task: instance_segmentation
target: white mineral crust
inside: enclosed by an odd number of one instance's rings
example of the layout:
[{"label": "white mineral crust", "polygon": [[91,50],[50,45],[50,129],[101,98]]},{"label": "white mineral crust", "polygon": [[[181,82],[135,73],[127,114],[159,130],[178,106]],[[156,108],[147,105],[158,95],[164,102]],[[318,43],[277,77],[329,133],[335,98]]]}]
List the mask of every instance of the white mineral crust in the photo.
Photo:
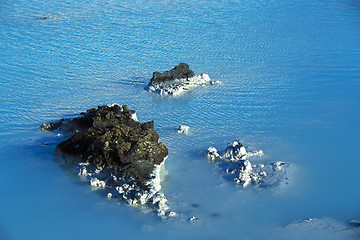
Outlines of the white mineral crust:
[{"label": "white mineral crust", "polygon": [[131,116],[131,117],[134,121],[138,121],[136,113],[133,113]]},{"label": "white mineral crust", "polygon": [[[86,162],[81,162],[71,159],[73,169],[83,180],[88,181],[94,190],[99,189],[107,189],[108,193],[105,195],[109,199],[121,199],[132,206],[141,205],[149,207],[154,210],[159,216],[166,217],[173,217],[177,214],[173,211],[169,211],[169,207],[167,203],[167,198],[161,191],[161,184],[160,173],[164,166],[165,159],[160,165],[155,166],[152,174],[152,178],[143,186],[132,179],[126,179],[120,175],[117,175],[112,168],[105,168]],[[69,160],[62,159],[64,166],[69,166]]]},{"label": "white mineral crust", "polygon": [[222,82],[218,81],[212,81],[209,76],[208,74],[202,74],[196,75],[192,77],[188,78],[174,79],[174,80],[159,82],[151,82],[148,87],[148,91],[153,92],[159,93],[161,95],[178,95],[182,93],[187,90],[200,86],[211,84],[219,84]]},{"label": "white mineral crust", "polygon": [[178,133],[183,133],[188,134],[189,128],[191,127],[184,125],[180,125],[178,129],[177,130]]},{"label": "white mineral crust", "polygon": [[97,178],[91,178],[90,181],[90,185],[94,187],[104,188],[106,185],[105,181],[100,180]]},{"label": "white mineral crust", "polygon": [[225,149],[222,155],[222,158],[233,161],[237,161],[242,159],[244,158],[245,160],[247,153],[245,147],[240,143],[236,141],[233,141],[232,144]]},{"label": "white mineral crust", "polygon": [[214,161],[221,156],[218,153],[216,148],[214,147],[209,147],[207,150],[207,158],[210,160]]},{"label": "white mineral crust", "polygon": [[224,169],[224,172],[229,175],[234,175],[234,182],[238,183],[244,187],[254,184],[261,187],[269,187],[279,185],[287,181],[286,174],[287,176],[286,168],[288,165],[281,161],[270,163],[266,163],[252,164],[247,158],[255,156],[262,156],[264,152],[260,151],[246,151],[245,147],[237,141],[233,141],[228,147],[227,146],[221,155],[218,153],[217,149],[213,147],[209,147],[207,150],[207,158],[212,161],[220,162],[221,169]]}]

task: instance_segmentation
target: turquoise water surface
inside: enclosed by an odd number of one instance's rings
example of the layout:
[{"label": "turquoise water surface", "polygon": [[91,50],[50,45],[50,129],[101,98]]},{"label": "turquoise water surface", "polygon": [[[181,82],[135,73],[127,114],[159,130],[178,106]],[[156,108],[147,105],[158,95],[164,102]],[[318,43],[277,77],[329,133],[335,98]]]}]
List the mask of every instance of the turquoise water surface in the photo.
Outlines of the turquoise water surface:
[{"label": "turquoise water surface", "polygon": [[[283,227],[297,220],[328,217],[341,221],[360,218],[360,192],[358,186],[360,179],[360,155],[359,151],[360,115],[360,2],[356,0],[294,1],[227,0],[211,1],[192,0],[188,1],[149,0],[121,1],[110,0],[60,1],[44,1],[2,0],[0,7],[0,239],[122,239],[126,238],[141,239],[289,239]],[[187,216],[195,216],[200,219],[193,223],[182,221],[164,221],[151,214],[143,214],[135,208],[107,199],[74,176],[67,174],[56,164],[53,151],[62,138],[38,130],[42,123],[75,116],[89,108],[112,103],[126,104],[136,111],[139,121],[155,121],[155,127],[161,139],[170,150],[165,165],[167,172],[164,191],[173,209]],[[236,138],[251,149],[262,149],[265,153],[262,162],[283,161],[292,165],[288,186],[273,190],[256,191],[249,188],[244,190],[223,178],[217,168],[206,161],[203,153],[211,145],[221,150]],[[154,72],[169,70],[181,62],[187,62],[196,73],[208,73],[212,79],[222,81],[221,85],[207,86],[193,90],[179,97],[161,97],[143,90]],[[191,126],[189,135],[176,134],[176,129],[181,123]],[[47,20],[35,20],[46,16],[56,16]],[[330,239],[325,235],[318,238]]]}]

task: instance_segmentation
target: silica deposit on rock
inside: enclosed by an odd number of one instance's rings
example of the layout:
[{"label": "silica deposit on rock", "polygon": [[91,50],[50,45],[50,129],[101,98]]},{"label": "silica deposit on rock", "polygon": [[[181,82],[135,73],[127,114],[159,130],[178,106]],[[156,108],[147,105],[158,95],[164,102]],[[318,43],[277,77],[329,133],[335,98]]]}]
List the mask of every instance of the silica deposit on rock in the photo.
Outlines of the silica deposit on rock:
[{"label": "silica deposit on rock", "polygon": [[261,164],[253,164],[246,158],[256,156],[262,156],[263,154],[262,150],[258,151],[248,152],[244,146],[237,141],[233,141],[232,144],[226,147],[222,154],[219,154],[216,148],[210,146],[207,151],[207,158],[211,161],[219,164],[221,169],[224,170],[226,175],[234,176],[233,177],[234,182],[246,187],[251,184],[260,187],[268,187],[277,186],[281,184],[286,182],[287,179],[286,174],[287,176],[286,168],[289,166],[283,162],[279,161],[271,163]]},{"label": "silica deposit on rock", "polygon": [[77,171],[79,176],[88,181],[93,187],[106,189],[108,198],[121,198],[131,205],[148,205],[155,208],[160,216],[173,216],[174,212],[168,212],[167,200],[161,191],[160,178],[160,170],[168,154],[168,150],[164,144],[158,141],[159,137],[155,130],[153,121],[144,123],[137,122],[135,111],[131,110],[125,105],[121,107],[117,104],[112,105],[89,109],[78,118],[70,119],[63,119],[56,123],[44,123],[40,128],[44,131],[53,131],[58,129],[66,133],[73,134],[70,138],[58,144],[57,151],[62,154],[63,164],[73,168]]},{"label": "silica deposit on rock", "polygon": [[201,74],[197,75],[189,68],[188,64],[184,63],[180,63],[180,64],[173,68],[172,70],[163,72],[163,73],[158,72],[154,72],[149,84],[147,88],[148,91],[153,92],[159,93],[161,95],[178,95],[189,89],[199,86],[210,84],[217,84],[221,82],[217,81],[212,81],[209,76],[210,75],[205,74]]}]

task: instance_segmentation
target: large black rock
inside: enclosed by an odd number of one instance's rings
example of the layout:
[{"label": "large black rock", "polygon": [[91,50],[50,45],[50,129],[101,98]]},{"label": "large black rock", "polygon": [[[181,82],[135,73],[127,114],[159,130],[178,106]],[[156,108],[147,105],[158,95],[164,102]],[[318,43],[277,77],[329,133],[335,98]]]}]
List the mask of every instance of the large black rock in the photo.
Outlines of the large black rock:
[{"label": "large black rock", "polygon": [[39,128],[51,131],[58,129],[65,131],[74,133],[70,138],[58,144],[57,148],[65,153],[81,157],[85,161],[91,164],[105,168],[113,168],[117,175],[130,178],[141,183],[145,183],[154,176],[152,176],[155,166],[161,164],[168,154],[168,150],[164,144],[158,141],[159,137],[154,128],[153,122],[139,123],[135,117],[135,111],[131,110],[126,106],[112,105],[114,106],[100,106],[96,109],[92,108],[81,114],[81,117],[67,120],[63,119],[56,123],[45,123]]}]

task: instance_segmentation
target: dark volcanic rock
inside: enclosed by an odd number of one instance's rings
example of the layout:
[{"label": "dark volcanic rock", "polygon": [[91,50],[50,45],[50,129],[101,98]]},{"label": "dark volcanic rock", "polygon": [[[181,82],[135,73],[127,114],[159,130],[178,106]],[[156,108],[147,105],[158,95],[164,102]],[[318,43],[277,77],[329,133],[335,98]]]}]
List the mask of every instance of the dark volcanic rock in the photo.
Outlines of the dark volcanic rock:
[{"label": "dark volcanic rock", "polygon": [[151,80],[151,83],[158,83],[166,81],[170,81],[176,79],[186,79],[194,77],[196,74],[191,70],[189,68],[188,64],[184,63],[180,63],[180,64],[176,66],[171,70],[169,71],[165,71],[164,73],[156,72],[153,73],[153,76]]},{"label": "dark volcanic rock", "polygon": [[126,202],[130,205],[145,205],[155,210],[160,217],[173,217],[177,214],[169,210],[166,197],[161,191],[161,185],[160,172],[164,165],[164,161],[168,154],[168,150],[163,143],[158,142],[159,137],[155,130],[153,122],[140,123],[136,119],[135,111],[131,110],[125,105],[121,107],[115,104],[108,106],[100,106],[96,109],[89,109],[78,118],[70,119],[63,119],[58,122],[45,123],[39,128],[44,131],[52,131],[59,129],[66,135],[71,135],[70,138],[58,144],[56,150],[56,160],[60,166],[73,171],[84,181],[88,181],[92,188],[107,191],[107,197],[111,199],[119,199]]},{"label": "dark volcanic rock", "polygon": [[145,89],[151,92],[155,92],[161,95],[177,95],[181,94],[186,91],[196,87],[201,86],[212,84],[217,84],[221,81],[212,81],[208,75],[204,73],[197,75],[192,71],[186,63],[181,63],[172,69],[173,70],[163,72],[163,73],[158,72],[154,72],[153,76],[148,85]]},{"label": "dark volcanic rock", "polygon": [[71,131],[75,134],[70,138],[58,144],[57,148],[63,152],[73,155],[79,156],[91,164],[95,164],[104,168],[109,167],[113,168],[117,174],[135,179],[137,181],[144,183],[150,179],[155,166],[161,164],[169,153],[164,143],[158,142],[159,137],[154,129],[153,122],[141,123],[133,119],[136,111],[130,110],[125,104],[122,108],[118,105],[112,106],[99,106],[98,109],[93,108],[86,111],[80,118],[76,118],[69,120],[62,120],[57,123],[42,124],[41,130],[54,130],[59,128],[64,131]]}]

